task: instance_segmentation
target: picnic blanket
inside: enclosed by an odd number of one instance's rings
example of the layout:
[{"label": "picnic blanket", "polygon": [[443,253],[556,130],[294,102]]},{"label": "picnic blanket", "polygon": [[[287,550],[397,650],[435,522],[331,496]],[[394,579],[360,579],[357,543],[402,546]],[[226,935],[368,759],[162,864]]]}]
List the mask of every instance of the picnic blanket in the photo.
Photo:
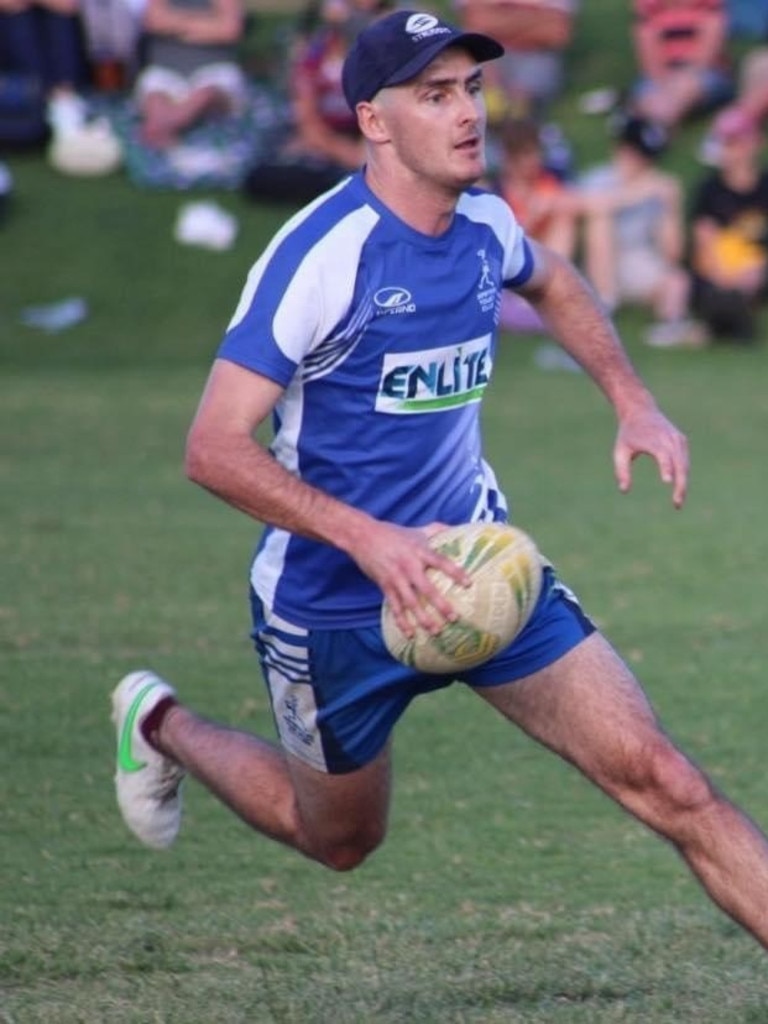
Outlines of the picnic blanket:
[{"label": "picnic blanket", "polygon": [[289,123],[290,115],[288,101],[276,90],[262,83],[250,83],[246,106],[241,113],[217,118],[193,127],[184,136],[180,144],[166,151],[147,146],[140,137],[140,122],[135,103],[131,97],[113,100],[104,111],[121,143],[125,170],[128,176],[136,185],[146,188],[189,190],[198,188],[238,189],[250,167],[272,149],[285,132]]}]

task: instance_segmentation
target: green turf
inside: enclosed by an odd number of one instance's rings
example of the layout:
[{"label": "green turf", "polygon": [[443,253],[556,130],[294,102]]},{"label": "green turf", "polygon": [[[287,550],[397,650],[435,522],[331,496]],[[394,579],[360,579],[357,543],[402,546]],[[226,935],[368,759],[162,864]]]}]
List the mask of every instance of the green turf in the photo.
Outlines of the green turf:
[{"label": "green turf", "polygon": [[[209,363],[250,264],[287,211],[249,208],[235,196],[217,196],[241,221],[239,243],[225,255],[185,249],[173,242],[172,225],[183,196],[136,192],[120,178],[89,182],[57,178],[38,156],[12,159],[18,191],[15,213],[0,231],[0,581],[0,1021],[4,1024],[490,1024],[753,1023],[768,1021],[764,953],[710,906],[673,854],[559,762],[545,754],[457,687],[416,703],[397,730],[395,796],[389,842],[357,873],[337,876],[253,835],[194,784],[188,787],[185,829],[171,853],[153,855],[128,837],[114,806],[108,692],[125,670],[148,663],[174,680],[189,703],[236,726],[271,732],[268,708],[247,637],[246,567],[257,527],[183,480],[182,445]],[[500,356],[485,415],[488,450],[522,524],[531,531],[644,681],[668,729],[756,819],[768,823],[764,769],[768,703],[764,699],[765,440],[768,431],[766,351],[655,352],[641,347],[639,314],[620,318],[630,351],[659,398],[691,436],[694,469],[688,507],[676,513],[650,466],[639,464],[633,494],[617,495],[610,465],[612,414],[584,376],[538,369],[533,339],[509,339]],[[612,0],[589,0],[577,44],[574,90],[626,72]],[[75,294],[89,300],[90,318],[68,331],[50,337],[17,323],[23,306]],[[597,153],[602,126],[574,115],[568,124],[581,152]],[[566,118],[576,110],[572,94],[561,106]],[[684,149],[672,158],[693,166]]]}]

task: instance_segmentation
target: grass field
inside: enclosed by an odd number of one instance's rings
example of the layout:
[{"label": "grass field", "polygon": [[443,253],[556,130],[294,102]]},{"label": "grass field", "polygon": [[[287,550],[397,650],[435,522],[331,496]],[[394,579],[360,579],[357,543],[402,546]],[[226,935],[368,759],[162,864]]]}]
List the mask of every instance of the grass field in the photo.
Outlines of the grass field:
[{"label": "grass field", "polygon": [[[711,906],[671,852],[567,769],[456,687],[415,704],[397,730],[395,797],[389,841],[358,873],[336,876],[250,833],[195,784],[188,785],[185,825],[177,846],[164,856],[146,851],[127,834],[114,806],[109,691],[124,672],[147,663],[177,682],[185,701],[234,725],[272,733],[268,709],[247,636],[246,570],[257,527],[183,480],[182,444],[209,362],[250,264],[287,211],[246,208],[236,196],[217,197],[241,220],[239,243],[225,255],[181,248],[171,238],[180,196],[136,192],[120,178],[86,183],[58,178],[35,156],[11,159],[18,190],[15,214],[0,230],[0,652],[0,1021],[4,1024],[591,1024],[757,1024],[768,1020],[765,953]],[[530,530],[643,680],[669,731],[762,823],[768,824],[765,772],[765,534],[766,349],[663,353],[641,347],[639,314],[620,320],[629,350],[660,400],[691,437],[694,470],[688,506],[676,513],[650,466],[639,464],[632,494],[617,495],[611,473],[612,418],[601,397],[582,375],[538,369],[533,339],[510,339],[500,356],[485,415],[488,453],[512,498],[519,523]],[[581,154],[597,153],[602,126],[574,115],[577,88],[623,78],[628,72],[613,0],[589,0],[577,45],[574,88],[561,107]],[[91,315],[76,328],[51,337],[17,323],[22,307],[75,294],[87,297]],[[685,171],[693,162],[684,146],[673,158]]]}]

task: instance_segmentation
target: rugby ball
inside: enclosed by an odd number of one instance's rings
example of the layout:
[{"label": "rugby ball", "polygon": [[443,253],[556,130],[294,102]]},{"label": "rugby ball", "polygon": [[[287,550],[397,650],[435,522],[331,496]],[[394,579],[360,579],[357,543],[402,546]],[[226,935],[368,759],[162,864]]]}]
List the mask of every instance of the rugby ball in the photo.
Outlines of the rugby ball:
[{"label": "rugby ball", "polygon": [[447,528],[430,537],[430,544],[435,550],[459,563],[471,577],[471,584],[466,588],[438,570],[428,570],[428,574],[443,594],[447,596],[460,616],[455,622],[448,622],[436,636],[418,626],[413,637],[406,636],[397,625],[387,602],[383,603],[381,623],[384,641],[392,657],[422,672],[433,674],[449,674],[472,668],[486,661],[508,645],[524,628],[539,597],[542,583],[542,558],[533,540],[522,530],[503,523],[472,523]]}]

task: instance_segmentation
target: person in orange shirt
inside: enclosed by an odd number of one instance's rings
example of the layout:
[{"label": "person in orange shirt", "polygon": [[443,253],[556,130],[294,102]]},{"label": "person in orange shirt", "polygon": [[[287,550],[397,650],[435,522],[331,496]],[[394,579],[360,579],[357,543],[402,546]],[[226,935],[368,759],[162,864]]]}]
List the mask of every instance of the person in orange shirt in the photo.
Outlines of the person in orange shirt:
[{"label": "person in orange shirt", "polygon": [[[531,118],[504,120],[499,131],[501,156],[498,173],[493,183],[495,190],[506,200],[526,234],[566,258],[571,259],[575,250],[577,218],[579,211],[579,194],[545,166],[540,126]],[[527,301],[520,295],[507,290],[502,297],[501,326],[511,330],[544,331],[542,321]]]}]

